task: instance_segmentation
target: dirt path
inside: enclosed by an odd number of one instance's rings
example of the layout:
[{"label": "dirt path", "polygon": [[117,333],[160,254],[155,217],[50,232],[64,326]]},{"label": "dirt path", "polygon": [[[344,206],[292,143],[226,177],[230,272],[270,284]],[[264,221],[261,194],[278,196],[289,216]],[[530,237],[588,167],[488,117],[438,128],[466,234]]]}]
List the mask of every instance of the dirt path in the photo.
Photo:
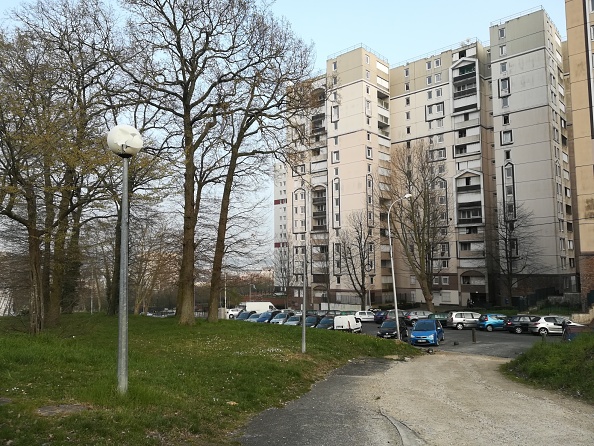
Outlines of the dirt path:
[{"label": "dirt path", "polygon": [[386,415],[401,422],[417,433],[427,445],[438,446],[452,445],[461,446],[491,445],[495,444],[509,445],[562,444],[577,446],[594,444],[594,407],[552,392],[534,389],[511,381],[502,376],[498,370],[499,365],[508,360],[499,358],[443,352],[438,352],[406,362],[398,362],[380,375],[376,375],[364,384],[370,404]]}]

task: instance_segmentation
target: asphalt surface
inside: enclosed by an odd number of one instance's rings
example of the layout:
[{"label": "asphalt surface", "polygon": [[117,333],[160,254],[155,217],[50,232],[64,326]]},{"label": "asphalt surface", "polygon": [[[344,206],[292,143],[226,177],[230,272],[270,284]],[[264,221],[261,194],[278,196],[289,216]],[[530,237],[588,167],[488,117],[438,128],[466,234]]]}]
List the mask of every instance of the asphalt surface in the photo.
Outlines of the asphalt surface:
[{"label": "asphalt surface", "polygon": [[270,409],[262,413],[251,421],[244,432],[241,444],[247,446],[283,445],[287,446],[298,445],[334,446],[355,445],[392,445],[397,446],[422,445],[424,442],[410,442],[416,440],[414,433],[398,422],[373,409],[360,404],[358,394],[361,384],[372,375],[383,372],[392,365],[393,360],[381,359],[367,359],[354,361],[330,374],[327,379],[314,385],[311,391],[302,397],[289,403],[285,407]]},{"label": "asphalt surface", "polygon": [[[322,446],[367,445],[415,446],[426,444],[415,432],[400,422],[361,402],[358,392],[372,376],[382,374],[389,368],[394,366],[394,361],[389,359],[373,359],[367,358],[353,361],[332,373],[324,380],[314,385],[309,393],[281,408],[269,409],[251,420],[243,431],[240,442],[243,446],[263,446],[267,445],[290,446],[302,446],[311,445]],[[505,332],[487,332],[467,330],[462,331],[446,329],[446,340],[438,347],[431,347],[435,350],[511,358],[525,351],[534,343],[544,341],[540,337],[527,334],[518,335]],[[378,327],[374,324],[365,324],[364,332],[373,336]],[[549,337],[545,342],[558,342],[560,337]]]}]

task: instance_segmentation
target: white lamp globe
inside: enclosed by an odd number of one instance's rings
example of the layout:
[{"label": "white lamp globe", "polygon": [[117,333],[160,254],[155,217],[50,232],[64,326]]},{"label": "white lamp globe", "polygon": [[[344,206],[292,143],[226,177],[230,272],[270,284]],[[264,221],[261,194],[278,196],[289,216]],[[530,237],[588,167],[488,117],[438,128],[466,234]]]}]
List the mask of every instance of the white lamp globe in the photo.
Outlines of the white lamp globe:
[{"label": "white lamp globe", "polygon": [[130,157],[135,155],[143,148],[143,140],[138,130],[132,126],[126,125],[116,125],[107,133],[107,143],[110,150],[117,155],[124,158]]}]

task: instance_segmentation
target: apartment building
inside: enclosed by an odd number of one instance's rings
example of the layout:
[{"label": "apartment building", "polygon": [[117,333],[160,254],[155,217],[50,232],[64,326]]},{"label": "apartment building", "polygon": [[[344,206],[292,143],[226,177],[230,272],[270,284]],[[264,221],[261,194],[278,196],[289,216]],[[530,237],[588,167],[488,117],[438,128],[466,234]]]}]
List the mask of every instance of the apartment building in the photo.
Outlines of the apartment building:
[{"label": "apartment building", "polygon": [[567,55],[570,83],[568,90],[571,96],[571,116],[569,122],[570,160],[572,167],[575,244],[579,256],[577,264],[580,278],[582,300],[594,303],[594,138],[594,90],[593,86],[594,56],[594,3],[590,0],[566,0],[567,46]]},{"label": "apartment building", "polygon": [[[542,8],[490,24],[490,46],[473,39],[390,68],[386,59],[362,45],[328,58],[326,76],[320,78],[320,106],[307,123],[313,141],[301,150],[307,154],[304,164],[291,173],[279,166],[275,194],[275,217],[287,219],[275,221],[276,250],[284,246],[295,261],[289,293],[299,297],[302,289],[311,290],[311,303],[323,301],[354,303],[358,301],[341,264],[337,241],[350,213],[363,211],[379,246],[369,246],[373,254],[368,277],[369,304],[392,302],[394,289],[400,301],[423,302],[422,292],[399,247],[395,245],[395,285],[392,281],[387,223],[376,183],[389,173],[387,167],[392,149],[421,142],[427,147],[429,159],[440,161],[447,212],[441,229],[448,239],[436,249],[432,260],[440,265],[432,287],[434,304],[465,305],[468,300],[504,303],[497,260],[500,256],[499,225],[514,225],[520,211],[529,214],[539,257],[539,267],[531,279],[517,285],[513,291],[522,296],[541,287],[570,292],[577,284],[576,242],[572,190],[573,171],[570,165],[570,151],[563,49],[560,33]],[[522,264],[527,254],[519,240],[508,240],[514,248],[513,264]],[[303,264],[309,264],[304,287]]]}]

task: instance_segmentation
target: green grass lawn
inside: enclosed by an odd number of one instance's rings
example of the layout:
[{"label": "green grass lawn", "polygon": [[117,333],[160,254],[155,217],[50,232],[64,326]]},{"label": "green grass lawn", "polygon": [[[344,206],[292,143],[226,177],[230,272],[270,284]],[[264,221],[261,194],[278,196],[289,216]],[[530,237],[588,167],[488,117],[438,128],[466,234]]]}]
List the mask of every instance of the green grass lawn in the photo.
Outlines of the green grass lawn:
[{"label": "green grass lawn", "polygon": [[[33,337],[26,333],[26,323],[17,318],[0,318],[0,444],[21,445],[181,445],[233,444],[233,434],[254,414],[300,396],[330,371],[355,357],[412,356],[419,352],[408,345],[368,336],[313,329],[307,329],[307,353],[301,354],[301,328],[233,321],[199,322],[193,327],[180,327],[174,318],[129,317],[129,379],[127,395],[120,395],[117,390],[117,362],[118,318],[101,315],[76,314],[63,316],[61,326]],[[46,406],[81,405],[83,410],[66,414],[41,415],[38,411]]]},{"label": "green grass lawn", "polygon": [[547,342],[538,342],[530,350],[508,363],[502,365],[501,370],[512,379],[516,379],[524,383],[547,389],[560,391],[565,394],[582,400],[594,405],[594,335],[580,335],[570,342],[553,343]]}]

